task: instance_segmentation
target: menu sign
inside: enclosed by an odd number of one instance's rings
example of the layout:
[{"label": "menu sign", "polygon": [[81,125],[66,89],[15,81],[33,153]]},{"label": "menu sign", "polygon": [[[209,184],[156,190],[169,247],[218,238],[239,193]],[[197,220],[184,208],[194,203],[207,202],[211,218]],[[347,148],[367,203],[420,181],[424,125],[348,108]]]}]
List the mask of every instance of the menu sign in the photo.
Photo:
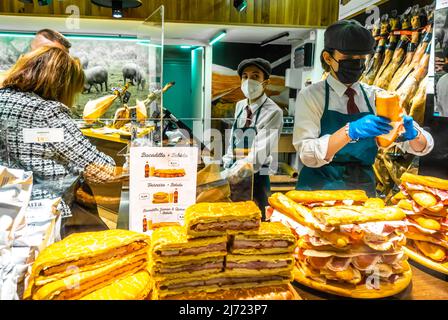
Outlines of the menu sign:
[{"label": "menu sign", "polygon": [[196,202],[196,186],[198,149],[194,147],[131,147],[130,152],[130,183],[129,226],[130,230],[148,233],[153,227],[167,224],[178,223],[183,224],[185,209]]}]

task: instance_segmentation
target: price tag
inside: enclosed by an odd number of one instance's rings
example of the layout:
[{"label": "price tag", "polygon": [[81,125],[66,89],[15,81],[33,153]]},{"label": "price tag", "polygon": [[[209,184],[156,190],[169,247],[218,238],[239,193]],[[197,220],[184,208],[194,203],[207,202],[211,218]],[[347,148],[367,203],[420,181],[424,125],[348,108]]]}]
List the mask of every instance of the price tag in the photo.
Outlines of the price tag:
[{"label": "price tag", "polygon": [[63,128],[24,128],[23,131],[23,137],[24,143],[51,143],[64,142],[64,132]]}]

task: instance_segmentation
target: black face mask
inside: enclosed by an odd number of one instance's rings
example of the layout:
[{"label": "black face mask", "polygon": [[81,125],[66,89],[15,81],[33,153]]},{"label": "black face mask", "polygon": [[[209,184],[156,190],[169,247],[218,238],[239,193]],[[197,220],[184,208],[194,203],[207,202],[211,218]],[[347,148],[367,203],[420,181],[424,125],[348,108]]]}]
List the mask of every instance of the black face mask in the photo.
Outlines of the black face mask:
[{"label": "black face mask", "polygon": [[365,59],[346,59],[338,61],[331,56],[332,59],[339,63],[339,67],[337,72],[333,70],[340,81],[345,84],[352,84],[358,81],[361,77],[365,69]]},{"label": "black face mask", "polygon": [[444,64],[443,67],[443,71],[446,73],[448,73],[448,64]]}]

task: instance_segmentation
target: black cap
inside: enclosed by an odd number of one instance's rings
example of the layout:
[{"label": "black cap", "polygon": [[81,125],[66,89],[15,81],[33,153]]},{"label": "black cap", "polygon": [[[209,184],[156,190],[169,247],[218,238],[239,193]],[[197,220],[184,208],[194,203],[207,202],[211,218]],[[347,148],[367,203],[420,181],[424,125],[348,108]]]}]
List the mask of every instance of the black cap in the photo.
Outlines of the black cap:
[{"label": "black cap", "polygon": [[324,46],[326,50],[337,50],[344,54],[355,55],[359,55],[372,54],[374,51],[375,41],[370,31],[365,28],[357,20],[342,20],[328,26],[324,34]]},{"label": "black cap", "polygon": [[237,71],[240,77],[242,77],[243,72],[245,68],[251,65],[255,65],[256,66],[263,71],[267,79],[271,74],[272,70],[270,62],[262,58],[249,58],[251,59],[246,59],[241,62],[238,66]]}]

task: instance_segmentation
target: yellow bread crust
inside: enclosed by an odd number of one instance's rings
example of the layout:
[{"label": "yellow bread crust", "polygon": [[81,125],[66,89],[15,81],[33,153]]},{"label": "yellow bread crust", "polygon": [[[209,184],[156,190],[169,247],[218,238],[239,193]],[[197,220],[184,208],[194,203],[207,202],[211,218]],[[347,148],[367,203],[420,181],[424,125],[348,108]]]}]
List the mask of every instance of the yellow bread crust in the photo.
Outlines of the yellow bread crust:
[{"label": "yellow bread crust", "polygon": [[265,254],[263,255],[274,255],[288,253],[292,254],[295,249],[296,245],[294,242],[294,244],[286,248],[275,248],[255,249],[231,249],[230,251],[232,254],[247,255],[249,256]]},{"label": "yellow bread crust", "polygon": [[308,208],[293,201],[293,200],[281,193],[274,193],[268,200],[269,204],[275,209],[284,214],[295,221],[303,225],[314,227],[305,221],[305,216],[311,211]]},{"label": "yellow bread crust", "polygon": [[420,185],[443,190],[448,190],[448,180],[446,180],[434,177],[418,175],[411,174],[406,172],[401,177],[401,181]]},{"label": "yellow bread crust", "polygon": [[87,295],[81,298],[81,300],[144,300],[149,294],[152,288],[151,278],[147,270],[143,270],[124,278],[119,279],[110,284]]},{"label": "yellow bread crust", "polygon": [[214,262],[224,263],[224,256],[218,257],[212,257],[208,256],[203,259],[199,259],[182,261],[177,260],[170,262],[151,261],[151,269],[159,272],[160,268],[175,268],[182,267],[188,265],[194,265],[203,264],[207,263]]},{"label": "yellow bread crust", "polygon": [[433,260],[440,263],[446,260],[448,250],[444,248],[443,247],[429,242],[423,241],[413,240],[414,244],[417,249],[425,256],[432,259]]},{"label": "yellow bread crust", "polygon": [[51,245],[43,250],[38,256],[32,267],[32,274],[37,276],[44,267],[49,267],[58,265],[75,260],[86,258],[94,257],[137,241],[143,241],[150,245],[150,239],[147,235],[132,231],[116,229],[112,230],[92,232],[78,233],[72,234],[62,240]]},{"label": "yellow bread crust", "polygon": [[[72,272],[76,270],[76,272],[86,272],[105,267],[111,263],[110,260],[108,260],[80,267],[70,268],[62,272],[58,273],[48,276],[40,275],[35,278],[35,286],[41,286],[46,284],[52,282],[62,279],[69,276],[69,272]],[[135,251],[129,254],[128,257],[133,258],[131,257],[148,256],[148,248],[142,248],[141,250]]]},{"label": "yellow bread crust", "polygon": [[214,231],[210,230],[200,231],[196,231],[189,229],[188,232],[187,236],[189,240],[191,239],[204,238],[221,236],[232,235],[243,234],[245,235],[256,234],[258,229],[244,230],[234,230]]},{"label": "yellow bread crust", "polygon": [[424,266],[428,268],[444,274],[448,275],[448,262],[443,263],[439,263],[434,261],[427,257],[417,252],[410,246],[406,246],[403,248],[406,254],[411,259]]},{"label": "yellow bread crust", "polygon": [[274,262],[287,260],[294,261],[294,258],[292,254],[271,254],[267,255],[263,254],[255,255],[248,255],[232,254],[228,254],[226,258],[227,263],[228,262],[239,262],[243,263],[253,261],[261,261]]},{"label": "yellow bread crust", "polygon": [[396,205],[401,200],[407,199],[407,197],[401,192],[403,191],[400,191],[394,195],[391,199],[392,204]]},{"label": "yellow bread crust", "polygon": [[367,194],[362,190],[328,190],[308,191],[294,190],[286,193],[286,196],[298,203],[311,203],[327,201],[352,200],[359,202],[364,202],[368,200]]},{"label": "yellow bread crust", "polygon": [[433,237],[429,236],[431,235],[427,235],[420,233],[408,232],[405,234],[407,239],[417,240],[420,241],[424,241],[436,244],[445,248],[448,249],[448,238],[446,235],[445,237],[445,241],[442,241]]},{"label": "yellow bread crust", "polygon": [[246,201],[244,202],[227,202],[205,203],[198,203],[191,206],[186,209],[184,217],[185,225],[188,231],[194,225],[198,223],[219,222],[239,220],[240,221],[257,220],[261,219],[261,212],[257,205],[252,201]]},{"label": "yellow bread crust", "polygon": [[188,293],[203,292],[215,292],[219,290],[226,289],[243,289],[260,287],[269,286],[275,286],[279,285],[288,284],[293,278],[289,279],[271,281],[255,282],[242,283],[230,285],[224,285],[222,286],[216,285],[205,287],[188,287],[175,290],[161,290],[155,289],[155,297],[162,298],[167,297],[171,295],[175,295]]},{"label": "yellow bread crust", "polygon": [[[201,278],[193,277],[177,279],[166,279],[165,281],[161,281],[157,282],[157,287],[159,288],[162,286],[166,286],[175,284],[179,284],[192,281],[201,280],[209,280],[221,278],[226,277],[236,278],[241,277],[247,277],[247,275],[243,273],[243,274],[239,272],[230,270],[226,270],[223,272],[217,273],[199,277]],[[275,274],[284,278],[290,279],[292,273],[288,272],[278,272]]]},{"label": "yellow bread crust", "polygon": [[282,240],[289,241],[293,243],[295,242],[295,237],[292,232],[290,228],[280,222],[261,222],[259,230],[255,233],[250,233],[245,235],[243,234],[235,235],[235,240],[257,240],[261,241],[266,240]]},{"label": "yellow bread crust", "polygon": [[166,297],[167,300],[302,300],[294,288],[289,284],[285,285],[271,286],[267,286],[255,288],[220,290],[213,293],[199,292],[188,294],[174,295]]},{"label": "yellow bread crust", "polygon": [[151,250],[155,256],[154,252],[158,250],[177,249],[189,248],[202,247],[212,244],[227,243],[227,237],[222,235],[214,237],[201,238],[189,240],[185,228],[178,225],[173,226],[167,226],[156,229],[153,233],[151,239],[151,243],[152,245]]},{"label": "yellow bread crust", "polygon": [[222,271],[224,267],[224,263],[221,268],[208,269],[204,270],[197,271],[191,272],[180,272],[174,273],[164,274],[157,272],[151,272],[151,274],[154,280],[159,281],[166,281],[172,279],[179,279],[197,277],[207,276],[209,275],[218,273]]},{"label": "yellow bread crust", "polygon": [[86,290],[82,290],[85,286],[89,287],[90,286],[89,282],[96,281],[100,278],[104,278],[101,283],[103,287],[114,280],[113,273],[120,269],[120,272],[115,276],[125,276],[132,273],[131,270],[137,271],[147,267],[147,254],[144,255],[134,256],[130,255],[123,258],[112,261],[107,265],[101,268],[84,272],[71,274],[64,278],[41,286],[34,285],[31,298],[35,300],[43,300],[52,299],[66,290],[72,290],[77,293],[82,293],[87,294]]},{"label": "yellow bread crust", "polygon": [[313,208],[311,212],[315,218],[325,225],[333,226],[337,226],[345,224],[362,223],[380,221],[396,221],[404,219],[406,215],[400,208],[396,207],[374,208],[368,208],[361,206],[337,206],[335,207],[321,207]]},{"label": "yellow bread crust", "polygon": [[388,297],[399,293],[408,287],[412,279],[412,271],[408,262],[405,262],[405,267],[406,271],[403,272],[395,283],[391,283],[381,282],[379,290],[366,288],[365,284],[354,285],[333,283],[324,283],[316,281],[306,276],[304,271],[297,264],[294,270],[294,280],[304,285],[317,290],[335,295],[360,299],[376,299]]},{"label": "yellow bread crust", "polygon": [[226,250],[222,252],[212,252],[204,253],[196,255],[176,256],[160,257],[161,256],[152,255],[151,259],[155,262],[166,263],[170,264],[175,263],[182,263],[184,264],[190,262],[196,261],[203,260],[207,258],[221,258],[227,255],[227,254]]}]

